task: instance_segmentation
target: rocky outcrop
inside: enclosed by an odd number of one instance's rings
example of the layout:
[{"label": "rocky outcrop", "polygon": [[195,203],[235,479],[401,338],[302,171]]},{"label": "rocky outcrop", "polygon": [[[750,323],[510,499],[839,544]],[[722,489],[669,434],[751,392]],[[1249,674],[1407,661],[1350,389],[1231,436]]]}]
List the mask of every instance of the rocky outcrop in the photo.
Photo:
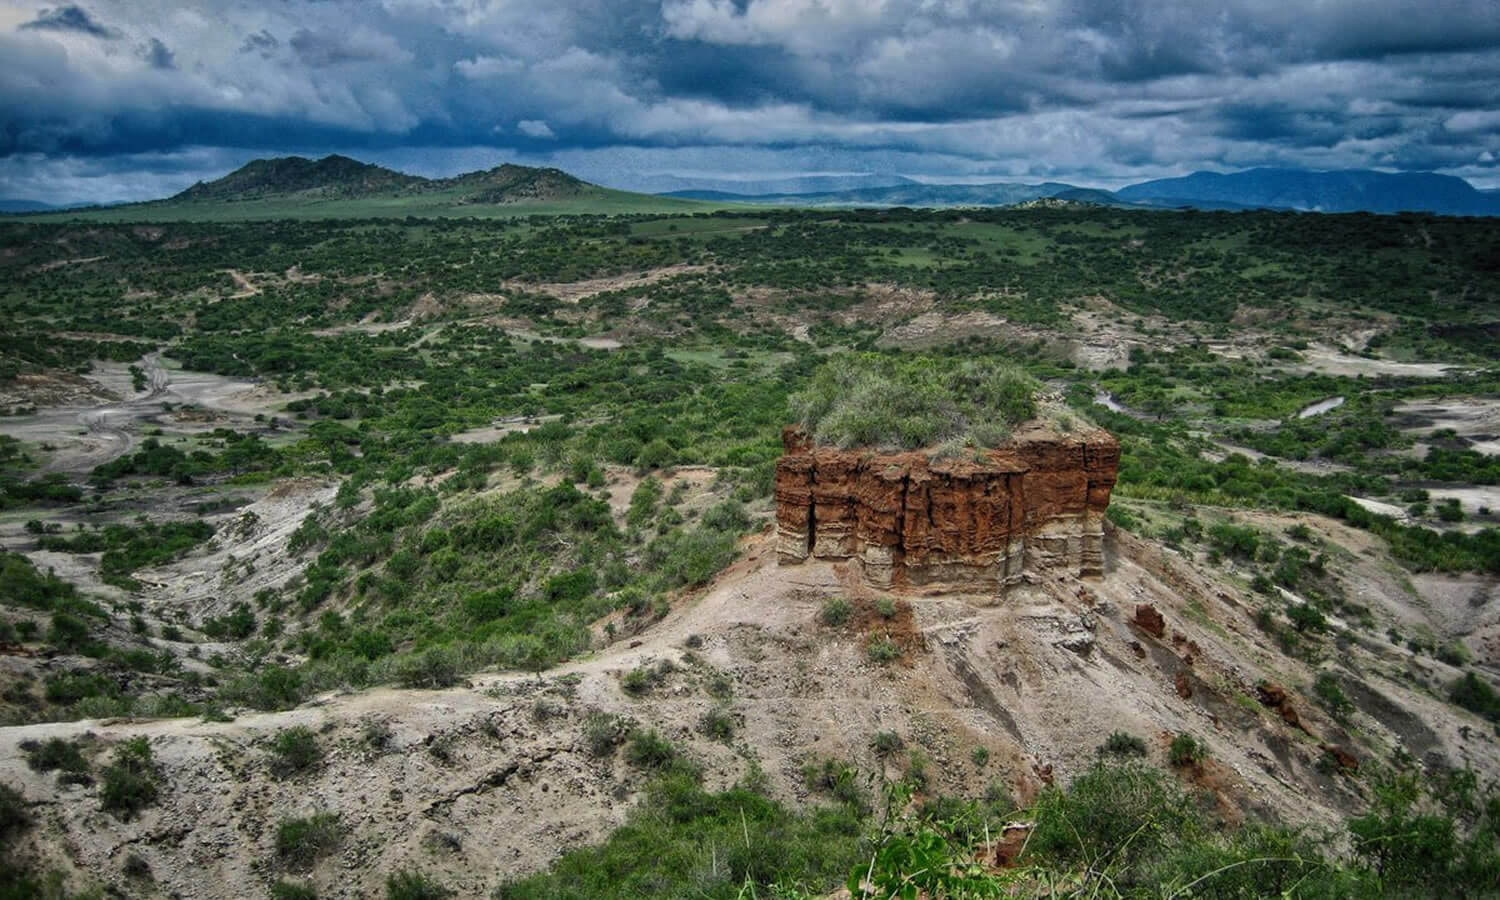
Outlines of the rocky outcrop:
[{"label": "rocky outcrop", "polygon": [[1063,435],[1037,428],[1022,432],[1000,448],[943,459],[924,452],[885,453],[814,446],[800,429],[788,426],[783,435],[785,452],[776,469],[778,553],[781,564],[796,564],[808,558],[857,560],[875,586],[932,586],[966,592],[1000,594],[1032,571],[1058,569],[1081,575],[1099,574],[1103,567],[1103,521],[1118,468],[1119,446],[1113,436],[1099,430]]}]

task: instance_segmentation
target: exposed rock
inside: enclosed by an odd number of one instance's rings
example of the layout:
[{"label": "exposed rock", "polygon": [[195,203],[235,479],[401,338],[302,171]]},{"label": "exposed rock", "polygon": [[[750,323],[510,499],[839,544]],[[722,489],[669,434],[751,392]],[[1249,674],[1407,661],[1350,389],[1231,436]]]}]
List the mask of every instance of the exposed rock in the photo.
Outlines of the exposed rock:
[{"label": "exposed rock", "polygon": [[1357,773],[1360,765],[1358,759],[1349,751],[1341,746],[1330,744],[1321,744],[1320,749],[1331,757],[1342,771],[1353,773]]},{"label": "exposed rock", "polygon": [[1079,576],[1103,573],[1103,523],[1119,461],[1119,443],[1106,432],[1097,430],[1063,436],[1038,428],[1021,432],[1003,447],[940,460],[925,452],[888,453],[815,447],[801,430],[788,426],[783,435],[785,451],[776,470],[778,557],[782,564],[795,564],[811,558],[859,560],[868,581],[877,587],[914,586],[999,594],[1031,572],[1056,569]]},{"label": "exposed rock", "polygon": [[1139,604],[1136,609],[1133,621],[1141,629],[1159,639],[1165,635],[1165,619],[1151,604]]},{"label": "exposed rock", "polygon": [[1306,731],[1305,730],[1286,690],[1279,685],[1268,681],[1262,681],[1257,686],[1258,699],[1263,705],[1276,710],[1287,725]]}]

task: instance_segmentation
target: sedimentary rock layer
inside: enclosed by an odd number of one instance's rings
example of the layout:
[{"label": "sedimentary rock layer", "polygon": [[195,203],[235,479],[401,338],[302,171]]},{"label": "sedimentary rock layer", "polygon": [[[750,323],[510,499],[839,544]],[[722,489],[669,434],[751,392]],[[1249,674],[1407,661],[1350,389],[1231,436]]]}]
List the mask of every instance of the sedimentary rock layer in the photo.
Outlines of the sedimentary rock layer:
[{"label": "sedimentary rock layer", "polygon": [[1082,575],[1100,573],[1103,565],[1103,520],[1117,472],[1120,450],[1114,437],[1100,430],[1063,435],[1037,428],[1021,432],[1004,447],[941,460],[925,452],[885,453],[814,446],[800,430],[789,426],[783,433],[785,452],[775,472],[779,559],[790,565],[810,557],[859,560],[873,585],[947,586],[957,590],[1001,593],[1030,571],[1056,567]]}]

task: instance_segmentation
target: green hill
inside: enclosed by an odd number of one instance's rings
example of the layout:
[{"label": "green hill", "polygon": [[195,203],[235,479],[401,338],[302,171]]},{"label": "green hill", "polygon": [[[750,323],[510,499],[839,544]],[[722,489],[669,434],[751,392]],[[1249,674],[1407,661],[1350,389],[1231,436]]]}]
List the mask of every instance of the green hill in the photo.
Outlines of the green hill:
[{"label": "green hill", "polygon": [[437,180],[408,174],[335,154],[315,160],[295,156],[255,160],[220,178],[197,184],[169,198],[148,202],[26,215],[27,219],[105,222],[185,221],[258,221],[281,219],[327,219],[393,217],[507,217],[542,214],[688,213],[718,209],[721,205],[614,190],[585,182],[559,169],[506,165]]},{"label": "green hill", "polygon": [[301,196],[307,199],[326,198],[353,198],[414,188],[427,183],[427,179],[408,175],[339,155],[331,155],[315,161],[298,156],[255,160],[221,178],[208,182],[200,182],[169,199],[166,203],[239,202],[279,197]]}]

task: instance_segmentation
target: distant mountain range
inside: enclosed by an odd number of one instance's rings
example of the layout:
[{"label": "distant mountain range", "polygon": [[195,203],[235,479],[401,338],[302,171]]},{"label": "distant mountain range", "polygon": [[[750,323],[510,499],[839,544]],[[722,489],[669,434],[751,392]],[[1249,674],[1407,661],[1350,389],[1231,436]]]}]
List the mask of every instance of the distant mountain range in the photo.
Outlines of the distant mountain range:
[{"label": "distant mountain range", "polygon": [[1219,210],[1274,209],[1328,212],[1385,212],[1416,211],[1465,216],[1500,216],[1500,191],[1480,191],[1461,178],[1430,173],[1387,173],[1370,170],[1319,171],[1260,168],[1227,174],[1200,172],[1185,177],[1141,182],[1112,192],[1060,183],[952,185],[913,183],[811,192],[734,193],[721,190],[683,190],[666,193],[673,197],[766,205],[807,206],[997,206],[1024,203],[1045,198],[1107,206]]},{"label": "distant mountain range", "polygon": [[57,208],[47,203],[32,200],[8,198],[0,198],[0,213],[13,213],[42,212]]},{"label": "distant mountain range", "polygon": [[840,175],[814,175],[783,177],[727,178],[665,174],[653,174],[633,177],[631,181],[633,189],[663,195],[686,191],[717,192],[729,196],[822,193],[868,188],[896,187],[921,184],[916,180],[897,175],[862,174]]},{"label": "distant mountain range", "polygon": [[1500,191],[1479,191],[1461,178],[1429,173],[1386,173],[1368,170],[1320,171],[1261,168],[1226,174],[1204,172],[1132,185],[1112,192],[1062,183],[927,184],[892,175],[823,175],[747,180],[653,176],[661,183],[692,183],[700,186],[652,195],[614,190],[586,182],[558,169],[506,165],[447,178],[425,178],[332,154],[316,161],[297,156],[255,160],[220,178],[196,184],[170,198],[138,204],[66,210],[31,200],[0,199],[0,213],[71,216],[106,221],[195,219],[199,220],[307,217],[516,215],[529,211],[590,213],[696,211],[709,208],[702,204],[822,207],[940,207],[1081,204],[1131,208],[1190,208],[1208,210],[1282,209],[1327,212],[1375,212],[1421,211],[1447,215],[1500,216]]}]

